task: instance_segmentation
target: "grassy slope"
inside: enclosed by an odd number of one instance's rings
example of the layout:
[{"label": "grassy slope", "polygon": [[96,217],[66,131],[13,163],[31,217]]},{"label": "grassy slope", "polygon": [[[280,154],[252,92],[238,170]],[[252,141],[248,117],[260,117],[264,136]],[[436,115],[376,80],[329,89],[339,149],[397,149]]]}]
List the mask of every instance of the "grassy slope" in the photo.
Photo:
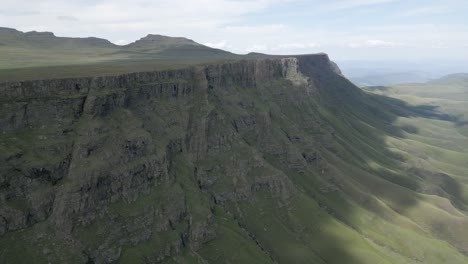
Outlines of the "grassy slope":
[{"label": "grassy slope", "polygon": [[[414,166],[422,167],[441,172],[456,180],[457,186],[447,186],[451,195],[462,201],[459,205],[466,209],[465,205],[468,200],[468,190],[466,174],[468,167],[466,161],[468,157],[468,140],[467,136],[468,126],[468,110],[466,106],[468,102],[468,82],[465,74],[457,77],[455,76],[449,77],[425,84],[401,85],[374,92],[401,99],[411,104],[425,104],[446,115],[442,120],[421,117],[417,118],[411,117],[399,118],[398,123],[404,126],[414,128],[404,139],[388,142],[407,153],[418,153],[419,159],[413,158]],[[451,184],[442,182],[436,183],[443,186]]]},{"label": "grassy slope", "polygon": [[[464,245],[460,238],[467,235],[466,230],[466,213],[468,202],[468,180],[466,172],[468,171],[468,138],[466,133],[467,127],[468,108],[466,106],[468,102],[468,83],[465,75],[459,75],[424,84],[401,85],[383,88],[369,88],[374,94],[380,94],[405,101],[409,106],[424,105],[425,110],[430,109],[437,114],[404,115],[397,118],[394,123],[404,129],[404,133],[398,137],[388,137],[385,141],[389,148],[401,154],[405,159],[405,165],[418,182],[415,190],[424,194],[420,197],[431,204],[425,205],[420,203],[404,211],[409,217],[418,221],[422,227],[427,228],[438,237],[449,241],[459,247]],[[423,214],[423,208],[431,205],[433,209],[427,208],[427,212]],[[447,211],[451,206],[452,210]],[[438,209],[447,210],[445,212]]]},{"label": "grassy slope", "polygon": [[207,47],[186,39],[165,37],[159,41],[151,41],[154,36],[150,35],[126,46],[118,46],[111,43],[106,40],[93,38],[70,38],[56,37],[48,33],[25,33],[9,29],[0,28],[0,81],[6,81],[71,77],[77,77],[111,75],[133,72],[149,71],[165,69],[182,68],[190,65],[238,58],[239,56],[228,52]]}]

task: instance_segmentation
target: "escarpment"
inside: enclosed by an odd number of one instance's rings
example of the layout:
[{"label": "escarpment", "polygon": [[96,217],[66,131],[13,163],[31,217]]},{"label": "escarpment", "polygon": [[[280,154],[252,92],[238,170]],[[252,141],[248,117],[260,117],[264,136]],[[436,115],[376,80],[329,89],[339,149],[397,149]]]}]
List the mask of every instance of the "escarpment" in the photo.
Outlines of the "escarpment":
[{"label": "escarpment", "polygon": [[[415,114],[400,105],[369,95],[351,84],[325,54],[293,56],[267,56],[263,58],[193,66],[184,69],[131,73],[115,76],[43,80],[0,83],[0,263],[26,263],[32,259],[37,263],[343,263],[385,263],[388,259],[392,261],[437,263],[441,248],[450,248],[449,263],[463,263],[467,259],[460,252],[467,251],[465,235],[454,236],[449,229],[439,228],[438,219],[421,218],[400,201],[431,205],[417,209],[426,214],[438,209],[446,222],[457,227],[467,226],[466,218],[447,200],[431,200],[407,187],[417,188],[417,182],[399,182],[397,173],[416,171],[400,165],[403,157],[391,151],[384,140],[387,135],[402,136],[403,130],[392,123],[399,114]],[[409,254],[405,250],[413,241],[414,236],[424,241],[424,250]],[[392,235],[388,240],[381,232]],[[430,237],[428,229],[438,238]]]},{"label": "escarpment", "polygon": [[[2,109],[0,113],[2,164],[0,174],[1,214],[1,234],[4,239],[18,230],[30,230],[31,242],[43,240],[49,260],[60,260],[60,253],[46,245],[57,237],[73,252],[72,256],[82,260],[89,259],[97,263],[108,263],[123,257],[122,248],[131,248],[159,238],[160,247],[147,257],[155,262],[177,254],[186,248],[195,250],[216,237],[216,225],[212,211],[213,207],[250,199],[259,192],[267,192],[284,205],[295,196],[296,188],[284,172],[268,163],[263,155],[276,155],[293,169],[300,170],[308,164],[301,155],[285,154],[284,146],[270,135],[277,129],[271,121],[272,115],[281,115],[281,108],[268,110],[261,96],[310,96],[315,89],[312,78],[301,74],[299,59],[293,58],[248,60],[166,71],[133,73],[117,76],[0,83]],[[328,60],[325,55],[311,55],[311,60]]]}]

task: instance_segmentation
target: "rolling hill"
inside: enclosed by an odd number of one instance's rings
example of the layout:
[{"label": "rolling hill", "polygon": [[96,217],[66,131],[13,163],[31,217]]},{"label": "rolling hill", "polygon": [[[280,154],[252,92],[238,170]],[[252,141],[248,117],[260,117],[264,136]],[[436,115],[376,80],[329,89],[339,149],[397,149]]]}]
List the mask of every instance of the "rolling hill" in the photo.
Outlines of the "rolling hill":
[{"label": "rolling hill", "polygon": [[54,78],[113,75],[131,72],[181,68],[196,64],[234,59],[240,56],[222,50],[210,48],[185,38],[156,35],[149,35],[128,45],[118,46],[106,40],[92,37],[88,38],[78,38],[56,37],[52,32],[22,32],[8,28],[0,28],[0,81]]}]

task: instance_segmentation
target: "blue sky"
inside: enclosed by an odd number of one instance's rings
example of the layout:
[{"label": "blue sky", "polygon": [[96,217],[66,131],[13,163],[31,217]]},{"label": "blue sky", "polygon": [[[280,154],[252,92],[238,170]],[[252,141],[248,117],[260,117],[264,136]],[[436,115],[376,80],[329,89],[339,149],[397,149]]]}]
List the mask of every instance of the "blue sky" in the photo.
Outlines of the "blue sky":
[{"label": "blue sky", "polygon": [[94,36],[108,39],[117,44],[126,44],[151,33],[187,37],[204,44],[238,53],[245,53],[253,51],[275,54],[285,54],[327,52],[334,60],[428,60],[435,59],[458,60],[468,60],[468,0],[447,0],[443,1],[429,0],[330,0],[326,1],[310,0],[175,0],[168,1],[154,0],[73,0],[69,1],[51,0],[20,1],[3,0],[0,6],[0,26],[16,28],[23,31],[52,31],[58,36],[70,36],[79,37]]}]

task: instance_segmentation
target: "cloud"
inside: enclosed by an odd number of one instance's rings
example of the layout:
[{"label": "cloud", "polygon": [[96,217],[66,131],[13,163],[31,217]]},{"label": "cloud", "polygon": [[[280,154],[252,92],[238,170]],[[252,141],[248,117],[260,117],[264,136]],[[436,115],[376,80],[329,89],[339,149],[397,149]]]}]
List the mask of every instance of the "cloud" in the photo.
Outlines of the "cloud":
[{"label": "cloud", "polygon": [[70,21],[75,22],[80,20],[73,16],[57,16],[57,19],[63,21]]},{"label": "cloud", "polygon": [[320,45],[316,43],[283,43],[274,45],[262,44],[254,44],[245,48],[244,52],[260,52],[273,53],[277,54],[279,53],[284,54],[288,54],[296,52],[302,52],[300,51],[310,52],[315,48],[320,47]]},{"label": "cloud", "polygon": [[402,44],[400,43],[375,39],[371,39],[373,40],[367,40],[363,42],[355,42],[349,43],[349,45],[348,46],[352,48],[367,48],[386,47],[391,47],[402,46]]},{"label": "cloud", "polygon": [[297,48],[297,49],[312,48],[319,47],[320,45],[316,43],[308,43],[310,44],[304,43],[283,43],[285,44],[280,44],[276,47],[281,48]]},{"label": "cloud", "polygon": [[260,33],[264,34],[275,33],[287,29],[287,26],[283,24],[269,24],[265,25],[261,25],[251,26],[245,25],[231,26],[227,26],[223,28],[225,30],[232,33],[252,34],[253,33],[255,34]]},{"label": "cloud", "polygon": [[15,17],[22,16],[28,16],[37,15],[41,13],[38,11],[30,10],[26,11],[14,10],[0,10],[0,15],[5,16]]},{"label": "cloud", "polygon": [[334,0],[332,1],[328,1],[328,3],[324,5],[325,9],[332,10],[340,10],[356,8],[361,7],[378,5],[385,4],[398,1],[399,0]]},{"label": "cloud", "polygon": [[225,40],[223,40],[218,42],[212,43],[210,42],[204,43],[204,45],[212,48],[220,49],[224,49],[230,47]]},{"label": "cloud", "polygon": [[245,49],[245,51],[250,52],[265,52],[269,50],[269,47],[267,45],[263,44],[255,44],[251,46],[250,46]]},{"label": "cloud", "polygon": [[411,17],[422,16],[433,15],[448,14],[453,12],[455,10],[447,6],[443,6],[440,5],[436,6],[427,6],[419,8],[416,8],[404,11],[398,14],[398,16],[403,17]]},{"label": "cloud", "polygon": [[125,45],[130,43],[132,41],[122,40],[124,39],[115,41],[115,44],[120,45]]},{"label": "cloud", "polygon": [[442,42],[434,42],[436,43],[432,43],[431,46],[432,48],[439,49],[444,49],[449,47],[446,43]]},{"label": "cloud", "polygon": [[316,43],[305,43],[299,42],[297,43],[284,43],[273,46],[270,50],[274,52],[279,51],[287,52],[290,51],[313,50],[312,49],[319,47],[320,47],[320,45]]},{"label": "cloud", "polygon": [[[4,13],[15,14],[15,10],[21,10],[21,14],[29,14],[38,15],[37,10],[41,10],[42,18],[41,23],[48,26],[61,29],[58,25],[51,23],[50,17],[67,16],[74,16],[74,14],[80,14],[80,20],[87,24],[94,24],[100,27],[115,24],[123,24],[129,21],[137,21],[146,23],[149,28],[154,21],[165,27],[178,26],[176,27],[199,25],[205,25],[211,23],[215,26],[237,21],[243,15],[256,12],[267,8],[273,4],[285,1],[275,0],[262,0],[242,1],[220,0],[203,0],[199,1],[191,0],[180,0],[164,1],[160,0],[150,1],[111,0],[89,1],[83,1],[73,0],[69,1],[51,0],[38,0],[27,2],[8,0],[2,0],[2,9]],[[30,24],[32,21],[26,21],[10,20],[5,22],[19,25]]]}]

